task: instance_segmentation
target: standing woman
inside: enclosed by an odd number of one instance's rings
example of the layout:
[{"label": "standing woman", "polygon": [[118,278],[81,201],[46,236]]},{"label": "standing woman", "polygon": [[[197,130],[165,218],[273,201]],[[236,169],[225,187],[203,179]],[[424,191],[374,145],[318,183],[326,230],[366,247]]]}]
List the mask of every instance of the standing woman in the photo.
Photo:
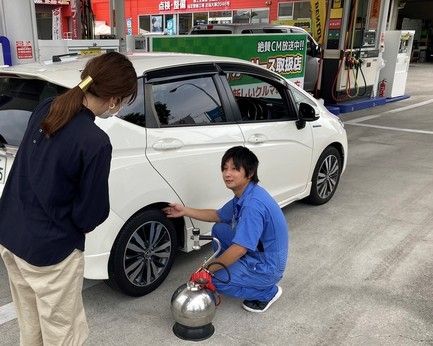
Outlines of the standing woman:
[{"label": "standing woman", "polygon": [[95,116],[105,118],[117,114],[125,102],[131,102],[136,98],[137,76],[132,64],[124,55],[114,52],[110,52],[89,60],[81,75],[82,80],[78,85],[52,100],[48,99],[39,104],[31,116],[0,201],[0,253],[8,272],[12,297],[16,307],[20,332],[21,345],[82,345],[88,336],[88,329],[81,295],[83,280],[85,234],[91,231],[108,217],[109,207],[108,180],[112,149],[109,138],[94,122]]}]

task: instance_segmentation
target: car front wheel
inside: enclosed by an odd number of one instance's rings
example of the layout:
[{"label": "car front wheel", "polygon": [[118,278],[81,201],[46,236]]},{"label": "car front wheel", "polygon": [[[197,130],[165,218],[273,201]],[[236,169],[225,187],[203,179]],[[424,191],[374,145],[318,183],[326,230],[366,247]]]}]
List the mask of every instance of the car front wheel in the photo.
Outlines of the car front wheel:
[{"label": "car front wheel", "polygon": [[171,221],[159,210],[147,210],[138,213],[129,220],[124,226],[120,232],[113,246],[110,257],[109,264],[109,277],[108,284],[113,287],[118,289],[124,293],[131,296],[143,296],[155,290],[164,280],[167,276],[173,263],[175,255],[177,242],[175,229]]},{"label": "car front wheel", "polygon": [[331,199],[337,188],[341,174],[342,164],[341,156],[338,150],[334,147],[327,147],[319,158],[313,173],[311,191],[307,199],[311,204],[319,205],[327,202]]}]

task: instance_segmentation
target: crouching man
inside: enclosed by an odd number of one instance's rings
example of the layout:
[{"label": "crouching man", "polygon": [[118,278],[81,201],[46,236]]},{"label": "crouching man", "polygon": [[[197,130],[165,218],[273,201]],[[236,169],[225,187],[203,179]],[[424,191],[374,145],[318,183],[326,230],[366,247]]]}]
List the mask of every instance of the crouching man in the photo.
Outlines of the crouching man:
[{"label": "crouching man", "polygon": [[284,215],[276,202],[265,189],[258,185],[259,181],[257,171],[259,162],[255,154],[247,148],[240,146],[229,148],[224,155],[221,162],[222,177],[226,186],[234,192],[234,197],[219,210],[209,209],[197,209],[177,204],[170,204],[164,211],[168,217],[175,218],[185,216],[203,221],[216,222],[212,229],[212,235],[220,240],[223,253],[213,260],[228,267],[230,274],[230,282],[226,283],[227,275],[221,266],[213,265],[208,268],[214,275],[214,283],[218,292],[227,295],[243,299],[243,308],[248,311],[260,313],[265,311],[282,295],[282,288],[277,285],[283,275],[287,261],[288,249],[288,228]]}]

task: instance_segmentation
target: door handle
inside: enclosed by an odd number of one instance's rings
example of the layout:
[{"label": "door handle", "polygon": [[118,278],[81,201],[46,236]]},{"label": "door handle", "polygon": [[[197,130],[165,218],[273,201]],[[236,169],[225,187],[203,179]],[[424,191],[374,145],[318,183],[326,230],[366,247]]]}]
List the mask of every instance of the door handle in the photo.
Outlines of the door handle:
[{"label": "door handle", "polygon": [[266,142],[267,139],[266,136],[259,134],[254,134],[248,138],[248,142],[254,144],[258,144]]},{"label": "door handle", "polygon": [[152,147],[156,150],[169,150],[178,149],[184,146],[183,142],[177,139],[173,138],[166,138],[164,139],[158,140],[158,141],[154,143]]}]

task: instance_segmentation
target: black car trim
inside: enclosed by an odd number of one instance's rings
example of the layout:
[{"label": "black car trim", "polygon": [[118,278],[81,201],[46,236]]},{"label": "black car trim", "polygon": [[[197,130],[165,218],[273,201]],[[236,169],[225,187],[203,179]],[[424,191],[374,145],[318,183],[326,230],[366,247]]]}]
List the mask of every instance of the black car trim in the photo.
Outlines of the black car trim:
[{"label": "black car trim", "polygon": [[210,75],[220,73],[220,70],[216,67],[215,63],[198,63],[194,64],[187,64],[179,66],[165,68],[146,72],[144,76],[146,82],[157,82],[164,81],[164,82],[175,79],[182,79],[188,77]]},{"label": "black car trim", "polygon": [[285,79],[277,75],[272,72],[265,69],[260,68],[253,65],[238,63],[220,62],[222,63],[217,63],[222,69],[223,71],[227,72],[231,72],[234,70],[237,72],[241,72],[246,73],[250,75],[265,78],[272,80],[281,84],[285,84]]}]

